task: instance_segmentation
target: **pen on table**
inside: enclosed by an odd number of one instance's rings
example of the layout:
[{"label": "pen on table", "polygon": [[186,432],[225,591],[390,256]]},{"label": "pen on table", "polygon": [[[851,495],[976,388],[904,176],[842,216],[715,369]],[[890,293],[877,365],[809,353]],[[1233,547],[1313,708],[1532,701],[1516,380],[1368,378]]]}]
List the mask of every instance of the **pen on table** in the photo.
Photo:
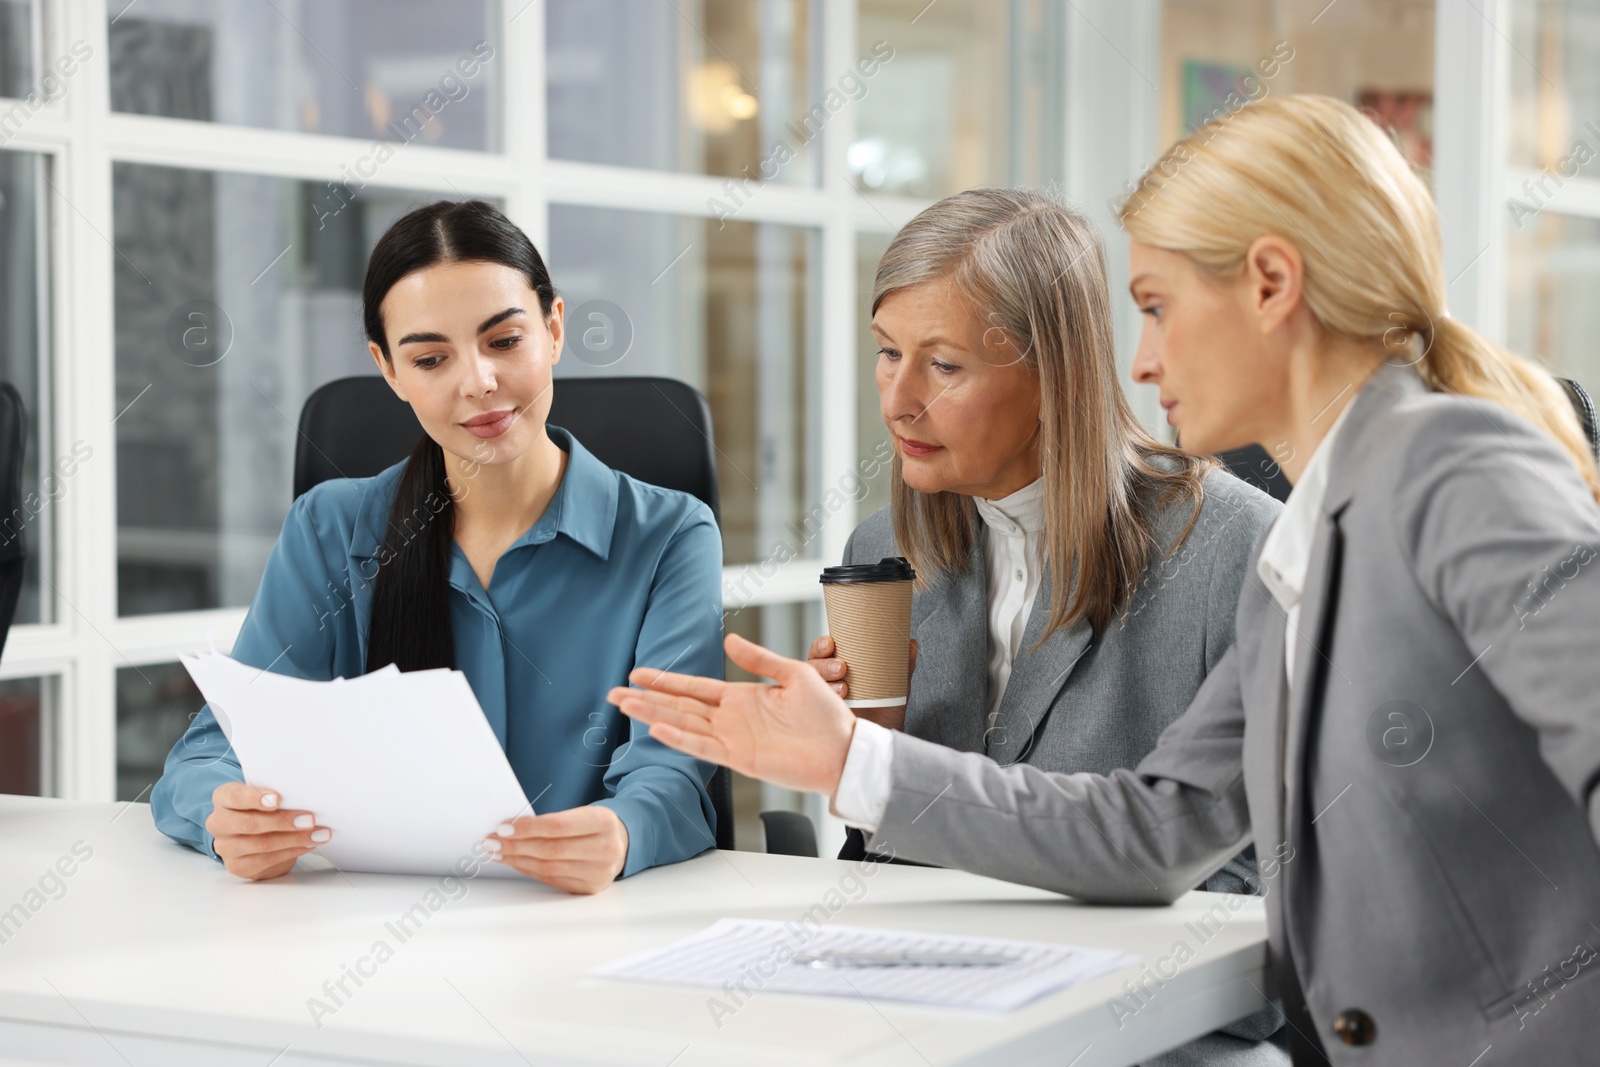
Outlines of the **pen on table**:
[{"label": "pen on table", "polygon": [[998,966],[1019,962],[1015,957],[989,954],[892,952],[885,953],[820,952],[799,954],[793,957],[793,963],[818,968],[842,968],[915,966],[976,967]]}]

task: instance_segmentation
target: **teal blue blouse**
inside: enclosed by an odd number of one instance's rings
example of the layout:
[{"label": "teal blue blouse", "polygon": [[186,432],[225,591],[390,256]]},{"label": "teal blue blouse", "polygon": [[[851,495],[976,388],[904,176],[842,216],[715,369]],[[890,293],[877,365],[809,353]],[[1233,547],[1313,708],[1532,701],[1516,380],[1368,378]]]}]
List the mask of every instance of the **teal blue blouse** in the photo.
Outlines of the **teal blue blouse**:
[{"label": "teal blue blouse", "polygon": [[[609,687],[627,684],[628,671],[643,666],[722,678],[721,540],[709,507],[688,495],[648,485],[606,467],[565,431],[550,426],[549,435],[571,458],[547,512],[499,558],[486,591],[458,546],[453,544],[449,581],[457,668],[465,674],[529,800],[541,814],[593,803],[614,809],[628,830],[629,848],[622,876],[694,855],[714,845],[714,813],[707,786],[715,767],[664,747],[604,699]],[[297,677],[322,680],[364,674],[372,593],[385,527],[403,463],[371,478],[328,480],[293,503],[231,654],[242,663]],[[215,857],[212,836],[204,827],[217,785],[244,777],[210,709],[204,707],[172,750],[150,800],[157,828],[172,838]]]}]

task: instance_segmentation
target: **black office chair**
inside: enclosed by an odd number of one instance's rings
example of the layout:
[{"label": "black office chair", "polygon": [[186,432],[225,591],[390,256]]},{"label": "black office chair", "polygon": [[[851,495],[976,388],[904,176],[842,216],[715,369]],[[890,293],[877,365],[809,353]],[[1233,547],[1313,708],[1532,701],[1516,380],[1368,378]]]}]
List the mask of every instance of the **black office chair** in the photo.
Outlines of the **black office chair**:
[{"label": "black office chair", "polygon": [[[704,398],[689,385],[665,377],[558,379],[553,389],[549,423],[571,431],[601,462],[645,482],[689,493],[704,502],[720,520],[710,410]],[[371,477],[407,456],[423,433],[408,404],[398,399],[381,377],[373,375],[339,379],[319,387],[306,401],[301,413],[294,468],[294,491],[296,498],[321,481],[336,477]]]},{"label": "black office chair", "polygon": [[[1278,465],[1260,445],[1251,445],[1240,449],[1225,451],[1215,455],[1229,471],[1280,501],[1286,500],[1291,487]],[[1600,423],[1594,402],[1585,388],[1573,379],[1556,378],[1573,404],[1592,450],[1600,461]]]},{"label": "black office chair", "polygon": [[[604,464],[651,484],[687,492],[704,502],[720,518],[710,409],[703,396],[687,384],[666,377],[562,378],[555,383],[548,423],[567,430]],[[295,497],[330,477],[371,477],[408,456],[423,432],[409,405],[399,400],[381,377],[371,375],[336,380],[317,388],[304,404],[300,419],[294,470]],[[719,766],[709,786],[717,821],[716,847],[734,848],[732,776]],[[789,853],[777,845],[804,847],[801,829],[789,822],[776,843],[769,829],[768,852],[816,856],[814,837],[809,852]],[[810,821],[804,820],[803,833],[811,833]]]},{"label": "black office chair", "polygon": [[22,480],[26,433],[26,413],[19,392],[9,382],[0,382],[0,653],[2,653],[19,600],[23,577],[25,550],[22,522],[24,515]]},{"label": "black office chair", "polygon": [[1600,461],[1600,420],[1597,416],[1595,403],[1583,386],[1574,380],[1559,378],[1557,380],[1572,401],[1591,448]]},{"label": "black office chair", "polygon": [[1233,474],[1281,502],[1286,500],[1292,487],[1276,462],[1262,446],[1250,445],[1243,448],[1217,453],[1215,457]]}]

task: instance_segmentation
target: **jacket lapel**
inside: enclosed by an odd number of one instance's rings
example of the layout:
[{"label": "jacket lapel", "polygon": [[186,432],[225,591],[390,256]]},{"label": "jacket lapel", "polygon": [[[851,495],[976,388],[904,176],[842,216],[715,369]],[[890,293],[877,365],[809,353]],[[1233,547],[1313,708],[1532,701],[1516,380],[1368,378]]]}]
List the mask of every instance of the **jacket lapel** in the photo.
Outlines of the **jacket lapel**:
[{"label": "jacket lapel", "polygon": [[1319,530],[1315,538],[1300,608],[1298,634],[1289,634],[1295,649],[1294,677],[1291,684],[1281,767],[1287,769],[1287,788],[1283,790],[1283,827],[1293,836],[1296,849],[1300,848],[1301,816],[1311,817],[1305,809],[1309,768],[1306,757],[1318,725],[1325,689],[1341,681],[1332,662],[1331,641],[1342,545],[1339,529],[1332,518],[1324,513],[1319,519]]},{"label": "jacket lapel", "polygon": [[960,751],[981,752],[988,695],[987,572],[979,531],[973,542],[964,569],[942,576],[933,586],[917,595],[913,600],[912,636],[918,640],[918,655],[911,681],[907,720],[907,733]]},{"label": "jacket lapel", "polygon": [[[1031,748],[1035,735],[1054,705],[1054,701],[1093,640],[1093,627],[1086,619],[1057,630],[1037,650],[1033,650],[1049,622],[1051,579],[1050,562],[1046,561],[1041,574],[1041,581],[993,728],[986,730],[984,752],[1004,766],[1024,759]],[[987,702],[979,711],[979,719],[987,717]]]},{"label": "jacket lapel", "polygon": [[1333,444],[1327,487],[1322,508],[1329,516],[1337,516],[1352,497],[1363,479],[1374,454],[1378,452],[1375,425],[1382,422],[1395,408],[1426,393],[1428,388],[1409,364],[1383,363],[1371,376],[1351,403],[1352,407]]},{"label": "jacket lapel", "polygon": [[1259,856],[1277,856],[1277,848],[1284,840],[1282,774],[1286,753],[1285,726],[1287,720],[1288,688],[1286,680],[1284,648],[1287,616],[1266,590],[1247,577],[1244,596],[1260,598],[1250,606],[1254,618],[1260,620],[1251,629],[1253,640],[1237,642],[1241,665],[1242,694],[1247,711],[1244,761],[1248,776],[1254,841]]},{"label": "jacket lapel", "polygon": [[[1397,407],[1425,393],[1428,389],[1410,365],[1385,363],[1364,384],[1331,446],[1330,468],[1300,604],[1297,633],[1288,633],[1295,650],[1294,675],[1286,695],[1264,705],[1274,712],[1253,721],[1281,733],[1273,738],[1268,815],[1256,825],[1258,854],[1288,842],[1294,862],[1284,862],[1285,882],[1274,906],[1281,914],[1306,913],[1302,896],[1315,883],[1316,862],[1311,824],[1317,817],[1311,806],[1321,799],[1311,793],[1327,690],[1350,682],[1335,664],[1332,640],[1339,593],[1343,548],[1339,517],[1359,489],[1375,452],[1380,424]],[[1293,947],[1294,931],[1280,920],[1278,951]],[[1281,642],[1277,643],[1275,678],[1283,678]],[[1261,695],[1267,693],[1266,664],[1274,656],[1263,656]]]},{"label": "jacket lapel", "polygon": [[[1307,794],[1308,754],[1315,759],[1314,743],[1323,694],[1328,685],[1346,682],[1332,662],[1331,636],[1333,615],[1337,599],[1342,542],[1337,519],[1360,486],[1375,450],[1377,427],[1397,406],[1426,392],[1426,386],[1409,364],[1383,363],[1362,386],[1332,444],[1329,472],[1301,599],[1297,633],[1287,634],[1295,649],[1295,672],[1290,686],[1286,716],[1273,727],[1282,731],[1281,758],[1273,769],[1280,777],[1287,768],[1287,788],[1275,790],[1275,809],[1282,819],[1281,832],[1294,837],[1304,828],[1298,823]],[[1280,678],[1282,652],[1277,652]]]},{"label": "jacket lapel", "polygon": [[1315,816],[1304,809],[1309,768],[1307,758],[1315,759],[1315,743],[1325,688],[1332,684],[1348,684],[1332,660],[1331,635],[1338,590],[1343,541],[1337,519],[1359,488],[1375,452],[1381,423],[1395,408],[1426,393],[1427,387],[1409,364],[1382,363],[1362,387],[1332,445],[1329,473],[1301,600],[1297,634],[1289,634],[1295,649],[1295,672],[1290,689],[1284,740],[1284,760],[1276,766],[1280,774],[1288,768],[1287,788],[1279,791],[1284,833],[1296,838],[1304,828],[1298,820]]}]

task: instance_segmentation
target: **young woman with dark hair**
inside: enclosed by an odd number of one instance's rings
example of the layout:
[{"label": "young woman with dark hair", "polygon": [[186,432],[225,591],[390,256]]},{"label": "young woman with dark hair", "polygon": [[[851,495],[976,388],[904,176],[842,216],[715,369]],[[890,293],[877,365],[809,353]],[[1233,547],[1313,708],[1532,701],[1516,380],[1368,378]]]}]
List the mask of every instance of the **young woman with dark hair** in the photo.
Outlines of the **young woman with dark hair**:
[{"label": "young woman with dark hair", "polygon": [[[538,251],[513,223],[487,202],[440,202],[412,211],[391,226],[372,252],[363,289],[364,324],[373,358],[396,395],[410,404],[426,432],[408,459],[371,478],[326,481],[294,502],[232,652],[236,660],[310,680],[358,675],[394,663],[404,670],[454,667],[464,671],[536,813],[490,831],[485,849],[522,873],[571,892],[593,893],[615,878],[694,855],[715,841],[709,765],[674,752],[630,725],[603,696],[642,665],[721,675],[721,538],[708,507],[689,496],[645,484],[604,466],[566,431],[545,424],[563,339],[562,306]],[[151,801],[158,828],[250,879],[275,878],[336,831],[270,790],[247,785],[210,709],[203,709],[171,753]]]}]

